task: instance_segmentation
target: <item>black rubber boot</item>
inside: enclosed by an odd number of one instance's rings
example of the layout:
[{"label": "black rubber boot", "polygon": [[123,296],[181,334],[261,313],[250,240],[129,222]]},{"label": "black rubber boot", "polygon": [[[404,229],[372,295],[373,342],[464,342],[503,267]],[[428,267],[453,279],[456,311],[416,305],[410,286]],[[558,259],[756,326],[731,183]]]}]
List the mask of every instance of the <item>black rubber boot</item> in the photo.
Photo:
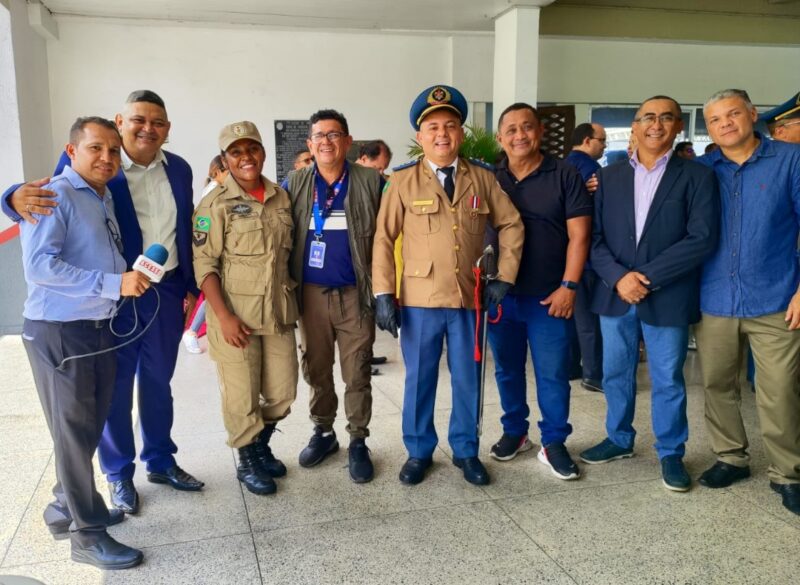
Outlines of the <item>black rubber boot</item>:
[{"label": "black rubber boot", "polygon": [[277,490],[277,486],[273,479],[262,466],[259,457],[260,450],[256,442],[238,449],[239,457],[239,464],[237,468],[237,477],[245,486],[247,490],[254,494],[261,495],[274,494]]},{"label": "black rubber boot", "polygon": [[259,435],[256,444],[259,450],[259,458],[262,466],[268,473],[271,477],[276,478],[285,476],[287,472],[285,465],[279,460],[275,458],[269,445],[271,437],[276,428],[276,424],[267,424]]}]

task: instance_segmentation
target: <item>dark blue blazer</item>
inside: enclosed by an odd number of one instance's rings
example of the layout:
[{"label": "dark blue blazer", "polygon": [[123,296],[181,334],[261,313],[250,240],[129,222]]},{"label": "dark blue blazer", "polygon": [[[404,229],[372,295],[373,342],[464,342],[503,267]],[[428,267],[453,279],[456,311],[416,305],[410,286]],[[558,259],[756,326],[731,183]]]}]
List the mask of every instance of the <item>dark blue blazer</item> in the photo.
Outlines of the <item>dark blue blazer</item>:
[{"label": "dark blue blazer", "polygon": [[603,283],[595,287],[591,308],[593,312],[606,316],[622,316],[631,306],[620,299],[615,289],[616,282],[630,271],[642,272],[652,283],[647,287],[652,291],[637,306],[637,315],[643,322],[657,326],[681,326],[700,321],[699,282],[701,265],[716,248],[719,234],[720,214],[719,192],[715,174],[703,165],[672,155],[653,199],[638,246],[636,242],[634,203],[634,171],[628,159],[604,168],[598,173],[599,185],[594,197],[595,209],[591,254],[591,264]]},{"label": "dark blue blazer", "polygon": [[[193,257],[191,233],[191,220],[194,209],[192,186],[192,172],[188,163],[182,158],[174,154],[163,151],[168,163],[164,165],[177,208],[176,244],[178,252],[178,272],[188,291],[198,294],[193,271]],[[107,185],[112,193],[115,215],[119,224],[123,246],[123,255],[130,269],[138,256],[143,253],[143,241],[141,229],[137,218],[128,184],[122,168]],[[70,164],[70,160],[65,151],[59,159],[53,176],[60,174],[64,167]]]}]

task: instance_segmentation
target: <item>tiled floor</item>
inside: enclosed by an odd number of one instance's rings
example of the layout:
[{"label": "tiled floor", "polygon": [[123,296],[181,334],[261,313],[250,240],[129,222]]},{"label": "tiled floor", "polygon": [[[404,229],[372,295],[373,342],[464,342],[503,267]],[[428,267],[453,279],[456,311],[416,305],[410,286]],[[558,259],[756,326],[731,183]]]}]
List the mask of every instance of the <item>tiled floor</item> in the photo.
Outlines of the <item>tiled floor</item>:
[{"label": "tiled floor", "polygon": [[[663,489],[651,429],[645,368],[638,374],[642,384],[637,411],[638,440],[634,459],[583,468],[581,480],[567,483],[552,477],[531,451],[506,464],[491,460],[486,453],[500,432],[497,390],[489,375],[482,457],[494,479],[485,489],[468,485],[449,461],[449,446],[441,445],[428,480],[416,487],[401,486],[396,477],[405,457],[400,431],[403,370],[396,341],[380,333],[376,351],[390,360],[373,380],[374,412],[369,443],[377,470],[374,482],[355,485],[347,477],[344,420],[335,427],[344,448],[316,469],[300,469],[296,457],[310,435],[306,386],[301,382],[294,411],[273,439],[274,451],[290,468],[276,496],[256,497],[243,490],[235,478],[235,456],[225,445],[214,367],[206,355],[181,354],[174,383],[176,421],[173,435],[180,449],[179,463],[207,483],[203,493],[182,493],[146,482],[143,468],[135,476],[143,503],[142,512],[110,530],[120,541],[145,549],[146,563],[134,570],[107,573],[69,561],[69,541],[53,542],[40,517],[54,479],[51,445],[19,336],[0,337],[0,575],[30,576],[50,585],[117,583],[200,584],[344,583],[471,584],[547,583],[568,584],[794,584],[800,582],[800,519],[781,508],[779,497],[769,490],[752,395],[744,396],[744,409],[752,440],[753,477],[729,489],[713,491],[697,486],[685,495]],[[603,438],[604,397],[574,386],[570,449],[575,454]],[[694,354],[690,352],[687,374],[691,428],[685,463],[695,477],[712,462],[703,425],[703,401]],[[449,412],[449,378],[443,361],[437,417],[440,436],[446,437]],[[105,495],[105,481],[98,473],[98,484]]]}]

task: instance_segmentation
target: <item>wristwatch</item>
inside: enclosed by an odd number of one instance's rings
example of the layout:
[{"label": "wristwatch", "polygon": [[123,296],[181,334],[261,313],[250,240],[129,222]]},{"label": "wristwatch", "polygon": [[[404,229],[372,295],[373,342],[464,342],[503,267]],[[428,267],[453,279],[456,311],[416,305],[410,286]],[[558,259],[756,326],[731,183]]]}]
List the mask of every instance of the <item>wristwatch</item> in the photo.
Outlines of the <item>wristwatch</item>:
[{"label": "wristwatch", "polygon": [[567,280],[565,280],[561,282],[561,286],[574,291],[577,289],[578,285],[576,282]]}]

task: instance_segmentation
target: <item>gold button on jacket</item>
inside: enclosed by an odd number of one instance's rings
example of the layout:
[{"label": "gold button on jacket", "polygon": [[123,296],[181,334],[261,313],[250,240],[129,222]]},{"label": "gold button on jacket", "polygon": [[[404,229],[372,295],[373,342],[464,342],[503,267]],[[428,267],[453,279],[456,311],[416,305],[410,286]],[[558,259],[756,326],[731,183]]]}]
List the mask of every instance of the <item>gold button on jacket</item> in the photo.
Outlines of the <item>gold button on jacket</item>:
[{"label": "gold button on jacket", "polygon": [[474,308],[473,296],[475,281],[471,268],[482,253],[487,223],[498,231],[499,241],[498,266],[500,279],[511,284],[515,281],[521,256],[524,230],[519,213],[490,170],[459,159],[452,204],[425,159],[412,166],[396,170],[391,176],[381,203],[374,243],[372,269],[373,289],[376,294],[394,292],[396,287],[393,245],[399,234],[403,232],[402,255],[404,265],[400,290],[400,303],[406,306],[436,308]]}]

